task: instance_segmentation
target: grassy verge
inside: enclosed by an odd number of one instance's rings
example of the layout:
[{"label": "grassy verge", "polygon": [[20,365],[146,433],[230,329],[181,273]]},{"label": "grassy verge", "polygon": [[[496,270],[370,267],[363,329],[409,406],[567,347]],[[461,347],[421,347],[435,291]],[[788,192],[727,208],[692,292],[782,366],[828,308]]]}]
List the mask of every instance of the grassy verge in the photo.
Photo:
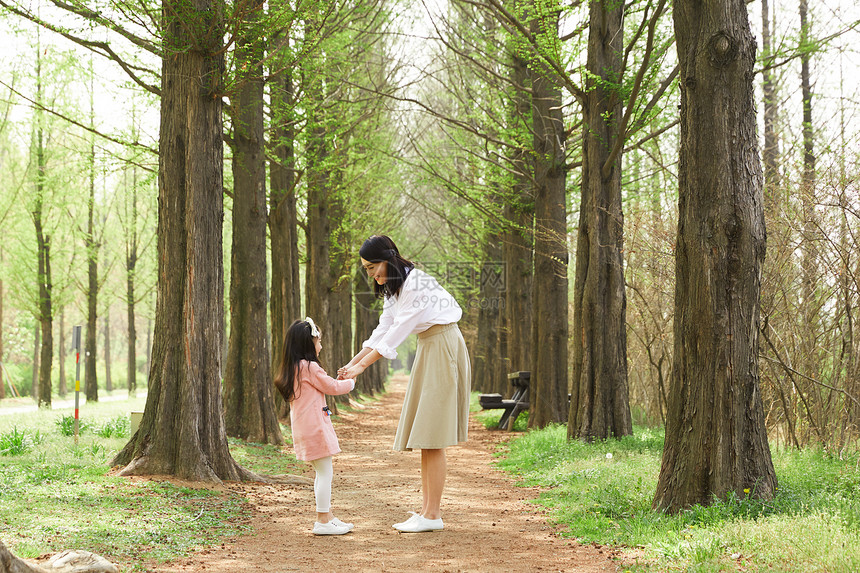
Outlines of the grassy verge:
[{"label": "grassy verge", "polygon": [[[35,557],[72,548],[92,551],[108,558],[124,571],[143,571],[155,564],[173,560],[203,546],[219,543],[251,530],[245,499],[230,492],[182,487],[163,482],[122,478],[111,474],[108,465],[113,456],[128,440],[128,411],[143,409],[144,399],[88,404],[82,407],[80,435],[77,446],[69,433],[70,411],[40,411],[0,415],[0,539],[19,557]],[[291,452],[286,454],[281,448],[230,440],[231,453],[239,463],[258,473],[271,474],[296,473],[302,471]],[[285,438],[289,439],[289,431],[284,427]]]},{"label": "grassy verge", "polygon": [[564,425],[515,435],[499,452],[498,466],[517,476],[523,485],[546,488],[535,503],[548,508],[551,518],[561,526],[562,533],[586,543],[608,544],[622,548],[621,571],[637,572],[666,571],[706,572],[741,571],[850,573],[860,570],[860,460],[855,453],[840,459],[820,450],[774,450],[773,456],[779,482],[776,498],[770,502],[733,498],[671,516],[651,510],[661,460],[663,432],[636,427],[634,437],[589,444],[568,441]]}]

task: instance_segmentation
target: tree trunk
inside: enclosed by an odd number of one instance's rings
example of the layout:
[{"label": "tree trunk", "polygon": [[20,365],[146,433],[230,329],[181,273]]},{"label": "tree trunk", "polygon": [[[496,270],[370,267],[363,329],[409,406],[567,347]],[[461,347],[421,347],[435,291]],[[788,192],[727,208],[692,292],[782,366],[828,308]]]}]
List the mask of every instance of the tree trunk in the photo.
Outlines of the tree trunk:
[{"label": "tree trunk", "polygon": [[35,401],[38,403],[39,397],[39,390],[38,377],[40,357],[41,339],[41,325],[37,322],[35,329],[33,353],[33,366],[31,386],[31,393]]},{"label": "tree trunk", "polygon": [[[63,398],[67,394],[66,367],[66,352],[65,321],[65,311],[64,308],[60,310],[59,323],[59,347],[58,351],[59,369],[58,395]],[[0,352],[0,362],[2,362],[2,352]],[[0,391],[0,397],[2,397],[2,391]]]},{"label": "tree trunk", "polygon": [[111,349],[110,340],[111,336],[110,329],[110,308],[109,306],[105,308],[104,327],[104,357],[105,379],[105,384],[106,392],[110,393],[113,389],[111,370]]},{"label": "tree trunk", "polygon": [[773,212],[774,207],[769,207],[777,198],[777,190],[780,184],[779,161],[780,154],[779,147],[779,140],[776,128],[779,108],[776,93],[776,85],[773,71],[770,67],[774,63],[770,60],[773,56],[771,45],[770,19],[769,0],[762,0],[762,58],[765,64],[762,74],[763,86],[764,146],[762,153],[764,172],[766,213]]},{"label": "tree trunk", "polygon": [[756,122],[753,85],[756,43],[751,34],[745,1],[725,0],[706,5],[690,0],[675,2],[674,19],[680,70],[681,98],[680,114],[679,213],[676,253],[674,361],[662,465],[653,506],[675,513],[694,504],[710,504],[715,496],[724,499],[731,491],[741,498],[749,496],[770,500],[777,484],[768,444],[758,380],[759,293],[765,245],[761,164],[757,153]]},{"label": "tree trunk", "polygon": [[[295,104],[291,67],[284,66],[283,70],[270,79],[273,122],[272,136],[273,158],[269,163],[270,175],[270,188],[268,225],[271,244],[271,279],[270,300],[272,365],[277,365],[283,350],[284,336],[292,321],[301,318],[301,304],[300,273],[298,246],[298,226],[295,187],[296,183],[295,166],[295,130],[291,112]],[[289,405],[285,403],[279,393],[274,394],[279,416],[287,417]],[[277,46],[288,41],[287,35],[276,35],[272,42]]]},{"label": "tree trunk", "polygon": [[85,339],[85,393],[87,401],[97,402],[99,397],[96,367],[97,324],[98,314],[97,306],[98,288],[98,253],[99,249],[94,236],[94,218],[95,186],[94,177],[91,176],[88,203],[88,223],[85,244],[87,260],[88,276],[87,303],[87,325]]},{"label": "tree trunk", "polygon": [[[535,320],[533,325],[529,427],[543,427],[551,423],[566,423],[568,416],[568,258],[565,181],[566,177],[565,134],[562,113],[563,104],[560,89],[554,81],[554,74],[535,61],[532,79],[532,98],[535,165],[534,169],[535,191],[535,276],[533,305]],[[543,17],[532,21],[532,32],[543,36],[547,42],[558,42],[558,11],[544,7]]]},{"label": "tree trunk", "polygon": [[127,331],[127,383],[128,395],[132,397],[136,396],[137,383],[136,352],[136,343],[137,335],[135,321],[135,306],[134,269],[136,262],[136,246],[134,250],[129,252],[126,257],[126,295]]},{"label": "tree trunk", "polygon": [[40,298],[39,303],[41,338],[40,356],[39,363],[38,400],[39,407],[51,408],[52,384],[51,376],[53,355],[52,312],[52,303],[51,296],[52,290],[50,260],[50,239],[43,234],[41,222],[41,207],[40,205],[37,227],[37,236],[39,260],[38,265],[39,288]]},{"label": "tree trunk", "polygon": [[137,382],[136,349],[137,336],[136,325],[135,273],[138,256],[138,244],[137,221],[138,217],[137,204],[137,169],[134,165],[131,190],[130,212],[127,219],[126,242],[126,303],[127,325],[127,385],[129,397],[136,396]]},{"label": "tree trunk", "polygon": [[158,275],[155,327],[147,401],[140,428],[111,464],[125,466],[121,475],[169,475],[186,479],[217,482],[255,477],[235,463],[229,452],[222,411],[221,390],[224,280],[222,263],[223,179],[223,149],[222,98],[224,18],[220,3],[202,0],[193,6],[172,0],[163,3],[165,57],[162,62],[162,87],[159,162]]},{"label": "tree trunk", "polygon": [[[801,254],[802,252],[801,271],[802,322],[800,331],[804,333],[800,346],[801,358],[800,363],[803,374],[812,380],[819,380],[821,374],[819,370],[818,346],[817,341],[820,330],[817,294],[818,278],[818,241],[826,239],[820,238],[819,223],[816,211],[817,206],[814,143],[814,136],[812,122],[812,90],[810,74],[811,51],[803,49],[800,56],[801,68],[803,163],[801,189],[802,221]],[[810,34],[807,16],[807,0],[800,0],[799,5],[801,46],[808,47]],[[823,412],[818,415],[821,424],[826,423],[826,417]],[[818,388],[809,385],[809,392],[818,392]]]},{"label": "tree trunk", "polygon": [[623,29],[624,6],[613,2],[591,2],[590,9],[586,86],[583,104],[583,153],[580,215],[575,269],[572,386],[568,437],[589,441],[632,435],[632,423],[628,398],[626,324],[626,299],[623,264],[623,223],[621,181],[621,154],[612,159],[612,150],[621,134],[619,122],[623,113],[620,80],[624,50]]},{"label": "tree trunk", "polygon": [[230,334],[224,379],[225,426],[228,435],[252,442],[282,445],[283,441],[274,401],[267,322],[267,300],[266,229],[267,215],[263,104],[263,56],[262,35],[255,29],[262,16],[262,1],[248,7],[243,34],[237,38],[236,63],[239,74],[239,93],[234,96],[231,113],[234,128],[232,165],[234,185],[230,296]]},{"label": "tree trunk", "polygon": [[152,344],[153,326],[151,318],[147,318],[146,341],[146,345],[145,349],[146,353],[146,359],[145,374],[147,378],[147,389],[149,386],[149,380],[152,364]]},{"label": "tree trunk", "polygon": [[[36,167],[37,165],[36,195],[34,209],[32,213],[37,243],[37,275],[39,295],[38,307],[41,332],[41,352],[39,362],[39,370],[37,402],[39,407],[51,408],[52,386],[51,376],[53,354],[52,315],[52,282],[50,262],[50,236],[45,233],[43,227],[43,213],[45,190],[46,164],[41,112],[37,112]],[[41,103],[41,52],[37,50],[37,103]]]}]

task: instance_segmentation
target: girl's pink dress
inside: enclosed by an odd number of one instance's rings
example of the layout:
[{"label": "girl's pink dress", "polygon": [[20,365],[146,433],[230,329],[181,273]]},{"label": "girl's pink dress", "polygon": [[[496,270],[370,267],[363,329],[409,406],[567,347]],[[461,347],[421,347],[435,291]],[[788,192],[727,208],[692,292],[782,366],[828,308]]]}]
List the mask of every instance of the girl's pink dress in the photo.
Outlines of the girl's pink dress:
[{"label": "girl's pink dress", "polygon": [[326,405],[325,395],[341,395],[350,392],[354,387],[355,383],[354,379],[337,380],[328,376],[322,367],[315,362],[303,360],[299,363],[295,398],[290,403],[290,417],[294,451],[299,460],[310,461],[326,457],[341,452],[329,414],[323,409]]}]

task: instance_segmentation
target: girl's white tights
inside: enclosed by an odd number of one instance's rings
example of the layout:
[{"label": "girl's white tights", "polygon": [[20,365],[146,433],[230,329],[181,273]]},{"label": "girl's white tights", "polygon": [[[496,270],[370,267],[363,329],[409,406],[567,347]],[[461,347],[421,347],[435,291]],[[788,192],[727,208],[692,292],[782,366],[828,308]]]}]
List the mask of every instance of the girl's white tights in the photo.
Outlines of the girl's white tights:
[{"label": "girl's white tights", "polygon": [[328,513],[331,509],[331,497],[333,474],[332,456],[326,457],[311,461],[311,463],[316,473],[314,481],[314,488],[316,503],[316,511],[319,513]]}]

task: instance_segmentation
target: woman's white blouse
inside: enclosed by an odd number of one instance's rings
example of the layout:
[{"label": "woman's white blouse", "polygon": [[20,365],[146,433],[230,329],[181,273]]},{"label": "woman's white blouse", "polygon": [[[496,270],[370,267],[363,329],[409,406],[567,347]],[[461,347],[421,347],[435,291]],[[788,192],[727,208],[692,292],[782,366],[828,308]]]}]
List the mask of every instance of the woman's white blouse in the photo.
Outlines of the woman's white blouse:
[{"label": "woman's white blouse", "polygon": [[423,332],[434,325],[458,322],[462,316],[462,310],[456,300],[431,276],[415,267],[408,274],[401,288],[400,294],[385,299],[379,323],[369,338],[362,345],[376,350],[383,356],[390,359],[397,358],[396,348],[411,334]]}]

